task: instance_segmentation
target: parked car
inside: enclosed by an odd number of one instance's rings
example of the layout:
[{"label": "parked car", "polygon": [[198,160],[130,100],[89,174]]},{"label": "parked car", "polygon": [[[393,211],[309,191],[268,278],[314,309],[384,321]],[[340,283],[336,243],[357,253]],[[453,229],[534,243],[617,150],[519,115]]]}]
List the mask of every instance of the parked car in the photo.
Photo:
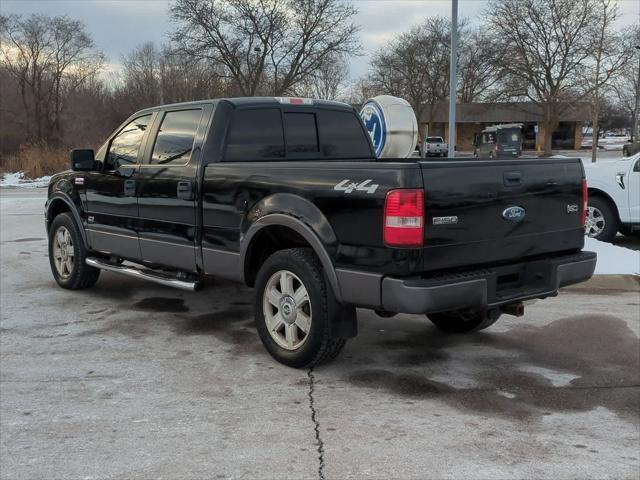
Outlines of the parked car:
[{"label": "parked car", "polygon": [[429,162],[409,159],[377,159],[369,136],[359,115],[350,105],[320,100],[277,98],[236,98],[167,105],[138,111],[117,128],[95,155],[91,149],[71,151],[71,170],[52,176],[45,212],[51,270],[59,286],[71,290],[93,287],[102,269],[194,291],[204,277],[214,276],[237,281],[255,289],[254,309],[257,329],[264,346],[275,359],[292,367],[307,367],[334,359],[357,330],[356,307],[373,309],[385,317],[397,313],[425,314],[440,330],[463,333],[488,327],[503,314],[523,315],[523,300],[555,296],[559,288],[589,279],[595,269],[596,253],[583,252],[586,189],[580,160],[554,160]]},{"label": "parked car", "polygon": [[474,137],[474,158],[480,158],[491,159],[514,158],[520,157],[522,153],[522,126],[519,124],[504,124],[487,127]]},{"label": "parked car", "polygon": [[425,157],[433,156],[437,156],[446,157],[448,154],[448,145],[444,141],[442,137],[436,136],[426,137],[424,144]]},{"label": "parked car", "polygon": [[604,241],[612,241],[618,232],[628,235],[640,233],[640,153],[630,157],[626,157],[620,160],[594,163],[585,163],[585,171],[587,180],[589,196],[585,231],[588,236]]}]

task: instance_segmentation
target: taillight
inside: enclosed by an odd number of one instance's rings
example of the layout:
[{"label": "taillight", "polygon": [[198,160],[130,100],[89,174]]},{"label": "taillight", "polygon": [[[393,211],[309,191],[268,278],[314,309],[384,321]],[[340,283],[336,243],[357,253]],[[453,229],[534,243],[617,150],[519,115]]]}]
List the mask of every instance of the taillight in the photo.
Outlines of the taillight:
[{"label": "taillight", "polygon": [[586,223],[586,217],[588,205],[588,190],[587,183],[586,179],[582,179],[582,204],[581,221],[581,225],[584,227]]},{"label": "taillight", "polygon": [[387,246],[398,247],[419,247],[423,245],[424,219],[424,195],[422,189],[397,189],[388,192],[385,200],[384,213],[383,234],[384,242]]}]

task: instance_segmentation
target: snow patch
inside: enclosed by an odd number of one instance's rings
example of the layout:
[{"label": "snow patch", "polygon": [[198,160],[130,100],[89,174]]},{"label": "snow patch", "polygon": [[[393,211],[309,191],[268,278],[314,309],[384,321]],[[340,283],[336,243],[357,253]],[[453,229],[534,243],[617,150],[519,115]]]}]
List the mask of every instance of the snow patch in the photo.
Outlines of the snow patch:
[{"label": "snow patch", "polygon": [[596,252],[598,257],[595,274],[615,274],[640,275],[640,251],[636,251],[586,237],[584,249],[588,251],[592,251]]},{"label": "snow patch", "polygon": [[571,374],[558,372],[550,369],[545,368],[532,365],[524,365],[520,367],[521,372],[522,371],[539,375],[545,377],[555,387],[562,387],[569,386],[573,380],[581,377]]},{"label": "snow patch", "polygon": [[8,173],[3,175],[2,180],[0,180],[0,187],[15,188],[36,188],[47,187],[52,176],[46,176],[36,179],[26,178],[24,172],[15,172],[13,173]]}]

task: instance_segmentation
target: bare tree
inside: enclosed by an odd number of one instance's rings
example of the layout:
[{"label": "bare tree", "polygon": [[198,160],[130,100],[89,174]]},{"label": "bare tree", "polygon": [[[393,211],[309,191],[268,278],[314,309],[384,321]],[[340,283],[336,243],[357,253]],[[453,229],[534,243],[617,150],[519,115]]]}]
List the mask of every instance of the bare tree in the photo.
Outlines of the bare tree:
[{"label": "bare tree", "polygon": [[548,156],[552,150],[552,132],[558,127],[560,115],[581,95],[585,95],[584,82],[586,65],[592,54],[592,34],[597,21],[597,4],[595,0],[490,0],[487,9],[486,26],[494,36],[496,44],[501,45],[501,51],[496,60],[500,67],[500,74],[504,81],[502,87],[509,99],[529,99],[541,108],[544,133],[544,151]]},{"label": "bare tree", "polygon": [[342,55],[335,55],[333,58],[329,59],[319,68],[296,87],[293,92],[297,95],[328,100],[336,100],[345,88],[345,84],[349,71],[349,66],[346,58]]},{"label": "bare tree", "polygon": [[371,83],[370,78],[366,77],[362,77],[350,83],[345,87],[345,91],[342,100],[353,105],[362,105],[369,99],[379,94],[384,93],[380,91],[379,86]]},{"label": "bare tree", "polygon": [[638,121],[640,98],[639,58],[640,54],[640,50],[636,50],[635,46],[640,45],[640,25],[637,24],[630,27],[623,32],[621,36],[626,47],[630,51],[635,53],[635,57],[622,68],[618,75],[613,79],[612,88],[612,97],[616,99],[618,106],[632,119],[631,124],[633,131],[635,141],[640,141],[637,134],[636,125]]},{"label": "bare tree", "polygon": [[34,15],[25,18],[16,15],[0,16],[0,60],[3,66],[17,81],[20,97],[25,111],[27,134],[29,138],[48,141],[57,141],[61,136],[61,116],[66,106],[66,99],[81,85],[98,72],[104,61],[104,56],[94,48],[93,39],[85,32],[83,23],[65,16],[53,17]]},{"label": "bare tree", "polygon": [[123,57],[122,80],[115,89],[121,103],[126,105],[127,110],[136,110],[141,108],[155,105],[220,97],[229,94],[228,87],[222,80],[220,72],[221,66],[205,59],[199,59],[184,55],[167,45],[158,47],[152,41],[139,46]]},{"label": "bare tree", "polygon": [[269,93],[275,95],[286,94],[338,55],[354,55],[360,50],[356,36],[359,28],[351,21],[357,10],[348,3],[334,0],[175,0],[170,9],[171,15],[177,26],[172,36],[178,48],[186,54],[196,59],[205,59],[224,66],[223,74],[233,80],[233,85],[240,94],[250,96]]},{"label": "bare tree", "polygon": [[600,129],[599,122],[601,114],[602,95],[611,85],[611,80],[618,76],[631,58],[632,51],[626,46],[621,36],[614,28],[614,23],[618,17],[618,6],[613,0],[597,0],[597,10],[593,12],[597,20],[593,34],[592,56],[586,77],[587,90],[591,92],[590,101],[592,121],[592,162],[596,163]]},{"label": "bare tree", "polygon": [[161,61],[161,53],[153,42],[146,42],[129,53],[124,56],[122,60],[123,68],[122,68],[124,84],[131,95],[137,98],[140,106],[151,106],[164,103],[161,88],[161,71],[160,67]]},{"label": "bare tree", "polygon": [[476,102],[493,98],[493,90],[499,79],[499,68],[495,56],[503,53],[500,45],[496,45],[491,36],[486,34],[482,28],[467,32],[463,31],[460,37],[458,67],[458,100],[462,103]]},{"label": "bare tree", "polygon": [[[371,69],[367,83],[379,92],[402,97],[410,103],[419,121],[426,114],[429,124],[429,131],[432,127],[434,110],[437,103],[448,98],[449,80],[449,51],[450,27],[448,19],[441,17],[432,17],[426,19],[423,23],[398,36],[375,53],[371,61]],[[421,141],[423,132],[418,132]]]},{"label": "bare tree", "polygon": [[[365,83],[379,93],[387,93],[405,98],[412,106],[417,117],[427,119],[429,132],[432,130],[435,111],[439,103],[447,100],[449,95],[450,23],[448,19],[443,17],[429,17],[424,22],[397,36],[374,54],[371,63],[371,71]],[[458,99],[465,103],[480,101],[488,97],[496,83],[498,70],[491,38],[478,29],[474,30],[469,26],[468,21],[464,20],[459,23],[459,32],[460,46],[458,60]],[[424,132],[418,133],[421,140]]]},{"label": "bare tree", "polygon": [[196,59],[185,56],[168,46],[164,46],[160,58],[160,85],[161,97],[164,103],[172,103],[227,96],[231,94],[228,82],[224,82],[221,74],[223,66],[204,59]]}]

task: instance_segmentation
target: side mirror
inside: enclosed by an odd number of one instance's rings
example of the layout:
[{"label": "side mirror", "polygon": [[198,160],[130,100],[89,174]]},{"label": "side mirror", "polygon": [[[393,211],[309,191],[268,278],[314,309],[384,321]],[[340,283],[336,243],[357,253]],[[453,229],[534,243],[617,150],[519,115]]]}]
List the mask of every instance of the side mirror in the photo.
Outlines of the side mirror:
[{"label": "side mirror", "polygon": [[95,160],[94,151],[91,149],[75,149],[70,152],[70,157],[71,169],[75,171],[91,171],[95,169]]}]

